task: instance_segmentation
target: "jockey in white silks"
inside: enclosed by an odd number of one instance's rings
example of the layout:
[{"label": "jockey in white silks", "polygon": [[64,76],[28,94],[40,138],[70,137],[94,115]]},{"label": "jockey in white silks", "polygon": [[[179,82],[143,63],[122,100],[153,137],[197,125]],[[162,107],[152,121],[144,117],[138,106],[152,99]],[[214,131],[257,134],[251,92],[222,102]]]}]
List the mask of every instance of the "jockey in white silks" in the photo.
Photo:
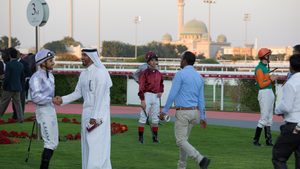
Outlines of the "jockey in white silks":
[{"label": "jockey in white silks", "polygon": [[[82,61],[84,66],[84,61],[83,57],[87,56],[94,62],[90,65],[86,66],[87,68],[81,72],[79,79],[74,92],[68,95],[62,97],[62,103],[63,105],[74,101],[82,97],[84,99],[82,116],[81,127],[81,135],[82,157],[82,169],[111,169],[110,153],[111,145],[111,133],[110,110],[110,87],[112,86],[112,82],[109,74],[107,70],[103,64],[102,64],[98,55],[97,49],[82,49]],[[92,118],[98,122],[102,121],[102,124],[90,132],[88,132],[86,128],[89,123]]]},{"label": "jockey in white silks", "polygon": [[35,113],[37,122],[40,126],[42,138],[44,142],[44,148],[41,161],[40,169],[48,169],[51,158],[55,149],[57,148],[59,139],[58,138],[58,128],[57,117],[54,105],[53,106],[52,100],[54,96],[55,86],[55,80],[52,71],[54,64],[54,58],[55,54],[51,51],[47,49],[41,49],[35,56],[35,63],[38,69],[32,76],[29,81],[30,91],[32,101],[36,104],[36,109]]}]

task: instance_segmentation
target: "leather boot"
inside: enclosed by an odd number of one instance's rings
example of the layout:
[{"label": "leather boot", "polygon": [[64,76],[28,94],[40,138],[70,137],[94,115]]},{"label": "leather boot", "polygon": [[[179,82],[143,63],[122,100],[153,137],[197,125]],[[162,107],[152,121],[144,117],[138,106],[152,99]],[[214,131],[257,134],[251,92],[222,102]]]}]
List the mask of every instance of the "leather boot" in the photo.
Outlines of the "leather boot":
[{"label": "leather boot", "polygon": [[42,158],[41,162],[40,169],[48,169],[48,168],[50,161],[51,158],[53,154],[53,150],[45,148],[44,147],[43,155],[42,153]]},{"label": "leather boot", "polygon": [[142,144],[144,143],[143,132],[140,132],[138,133],[139,137],[138,141]]},{"label": "leather boot", "polygon": [[261,146],[261,144],[259,142],[260,137],[262,130],[262,128],[258,127],[256,129],[255,135],[253,139],[253,145],[256,146]]},{"label": "leather boot", "polygon": [[273,159],[272,160],[272,161],[274,169],[288,169],[286,163],[286,162],[281,161]]},{"label": "leather boot", "polygon": [[153,143],[159,143],[158,136],[158,132],[153,132],[153,137],[152,135]]},{"label": "leather boot", "polygon": [[266,144],[268,146],[273,146],[272,139],[271,131],[271,127],[269,126],[265,126],[264,129],[265,134]]}]

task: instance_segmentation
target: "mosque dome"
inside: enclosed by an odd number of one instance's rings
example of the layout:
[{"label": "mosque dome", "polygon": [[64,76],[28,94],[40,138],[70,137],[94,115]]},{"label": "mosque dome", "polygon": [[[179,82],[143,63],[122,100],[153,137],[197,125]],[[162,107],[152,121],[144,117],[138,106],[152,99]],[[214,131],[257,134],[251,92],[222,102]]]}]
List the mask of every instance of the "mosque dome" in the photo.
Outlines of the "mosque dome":
[{"label": "mosque dome", "polygon": [[162,36],[162,41],[165,42],[171,42],[172,40],[172,36],[169,34],[167,33]]},{"label": "mosque dome", "polygon": [[221,34],[222,35],[218,35],[217,40],[218,43],[226,43],[227,41],[227,39],[225,35]]},{"label": "mosque dome", "polygon": [[190,21],[185,24],[183,30],[182,34],[204,34],[208,32],[207,29],[206,24],[201,21],[199,21],[195,19],[194,19]]}]

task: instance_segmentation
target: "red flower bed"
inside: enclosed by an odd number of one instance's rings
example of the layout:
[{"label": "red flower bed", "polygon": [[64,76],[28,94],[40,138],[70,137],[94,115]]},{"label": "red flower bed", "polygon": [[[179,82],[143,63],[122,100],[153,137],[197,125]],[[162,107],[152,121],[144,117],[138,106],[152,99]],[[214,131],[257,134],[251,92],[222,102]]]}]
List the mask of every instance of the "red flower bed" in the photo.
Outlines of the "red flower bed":
[{"label": "red flower bed", "polygon": [[18,121],[16,119],[10,118],[9,118],[7,123],[16,123]]},{"label": "red flower bed", "polygon": [[6,122],[4,120],[0,118],[0,124],[4,124]]},{"label": "red flower bed", "polygon": [[23,120],[26,122],[31,122],[35,120],[37,118],[35,116],[31,116],[26,118]]},{"label": "red flower bed", "polygon": [[1,130],[0,133],[0,144],[9,144],[18,143],[20,142],[17,138],[13,138],[11,139],[7,137],[17,137],[18,135],[18,133],[14,131],[8,132],[5,130]]},{"label": "red flower bed", "polygon": [[[8,144],[17,143],[21,142],[16,138],[30,138],[29,134],[26,132],[22,132],[18,133],[17,131],[11,131],[9,132],[5,130],[1,130],[0,133],[0,144]],[[129,130],[127,125],[113,122],[111,124],[111,134],[123,133]],[[72,140],[79,140],[81,139],[81,135],[79,131],[78,133],[74,134],[74,135],[70,133],[64,136],[61,136],[60,139],[61,141]],[[61,121],[65,123],[82,124],[75,118],[70,119],[65,117]],[[33,121],[36,119],[35,116],[31,116],[23,120],[27,122]],[[17,122],[17,120],[10,118],[9,118],[7,122],[8,123],[13,123]],[[0,119],[0,124],[5,124],[5,121],[2,119]],[[37,135],[33,133],[32,138],[35,139],[37,138]],[[12,137],[11,139],[7,137]]]},{"label": "red flower bed", "polygon": [[128,131],[128,126],[123,124],[113,122],[111,125],[111,134],[123,133],[124,132]]},{"label": "red flower bed", "polygon": [[1,130],[0,132],[0,136],[1,135],[8,137],[9,135],[9,133],[5,130]]},{"label": "red flower bed", "polygon": [[12,142],[10,139],[5,136],[4,136],[0,134],[0,144],[11,144]]},{"label": "red flower bed", "polygon": [[71,122],[71,120],[67,118],[64,118],[63,117],[62,122],[67,123]]}]

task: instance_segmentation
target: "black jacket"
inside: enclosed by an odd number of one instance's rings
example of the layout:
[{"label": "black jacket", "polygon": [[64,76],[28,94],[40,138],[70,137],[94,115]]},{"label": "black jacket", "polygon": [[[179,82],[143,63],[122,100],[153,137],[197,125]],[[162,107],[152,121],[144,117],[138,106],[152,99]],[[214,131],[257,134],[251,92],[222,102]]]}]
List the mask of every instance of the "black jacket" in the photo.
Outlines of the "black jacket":
[{"label": "black jacket", "polygon": [[17,61],[17,60],[13,60],[9,62],[7,62],[5,71],[5,75],[3,89],[6,91],[17,92],[21,92],[22,90],[22,78],[24,78],[23,64]]}]

